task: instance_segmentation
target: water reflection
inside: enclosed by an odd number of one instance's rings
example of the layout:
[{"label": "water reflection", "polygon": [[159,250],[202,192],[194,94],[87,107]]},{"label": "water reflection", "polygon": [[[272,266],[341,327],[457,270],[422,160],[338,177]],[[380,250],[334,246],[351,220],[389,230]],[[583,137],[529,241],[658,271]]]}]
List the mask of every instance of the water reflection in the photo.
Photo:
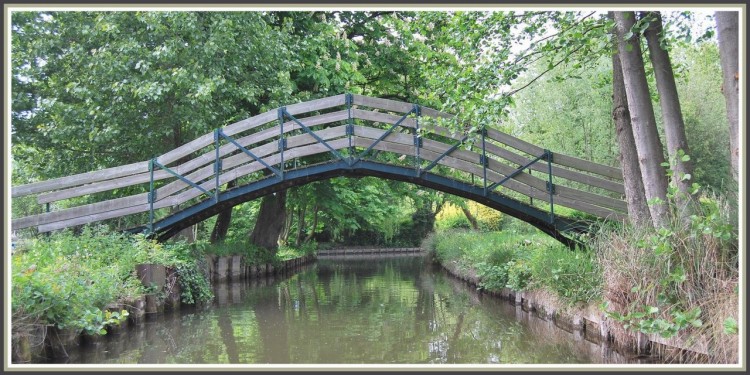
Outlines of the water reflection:
[{"label": "water reflection", "polygon": [[215,364],[233,363],[358,364],[406,364],[493,363],[504,364],[537,363],[626,363],[626,359],[614,352],[586,340],[578,333],[570,333],[556,327],[553,323],[539,319],[504,301],[478,294],[462,282],[450,277],[426,262],[423,257],[413,257],[360,259],[325,259],[288,278],[262,279],[217,285],[214,305],[204,309],[183,309],[173,313],[168,313],[91,347],[84,347],[72,354],[69,363]]}]

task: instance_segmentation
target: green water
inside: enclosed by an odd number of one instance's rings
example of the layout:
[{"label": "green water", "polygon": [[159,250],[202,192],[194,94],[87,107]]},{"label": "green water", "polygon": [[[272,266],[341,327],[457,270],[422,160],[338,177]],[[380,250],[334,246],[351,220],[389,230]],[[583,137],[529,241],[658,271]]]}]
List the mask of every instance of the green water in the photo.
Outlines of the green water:
[{"label": "green water", "polygon": [[71,352],[67,363],[140,364],[505,364],[551,364],[628,363],[622,356],[585,338],[581,333],[567,332],[500,299],[479,294],[467,285],[449,276],[419,256],[393,258],[323,259],[293,275],[217,285],[215,303],[202,309],[186,309],[158,316],[96,344],[83,346]]}]

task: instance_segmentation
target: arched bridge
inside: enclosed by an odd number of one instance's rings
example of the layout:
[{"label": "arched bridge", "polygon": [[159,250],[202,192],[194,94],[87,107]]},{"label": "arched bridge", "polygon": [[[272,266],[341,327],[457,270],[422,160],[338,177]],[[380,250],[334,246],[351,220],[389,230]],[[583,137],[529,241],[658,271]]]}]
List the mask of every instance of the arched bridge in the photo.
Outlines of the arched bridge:
[{"label": "arched bridge", "polygon": [[[451,131],[445,122],[455,119],[453,115],[410,103],[350,94],[343,94],[278,108],[218,129],[151,160],[13,187],[12,197],[35,195],[38,203],[47,206],[47,213],[12,219],[12,230],[33,227],[45,232],[137,214],[142,215],[144,226],[133,230],[146,231],[163,240],[172,236],[180,230],[214,215],[223,209],[283,189],[337,176],[357,177],[374,176],[413,183],[473,200],[525,221],[563,242],[572,243],[565,233],[584,230],[578,221],[554,212],[560,205],[603,219],[624,220],[627,212],[620,169],[549,151],[489,127],[475,127],[465,132]],[[50,212],[50,203],[127,187],[129,191],[140,189],[138,193]],[[232,180],[237,186],[231,189],[222,188]]]}]

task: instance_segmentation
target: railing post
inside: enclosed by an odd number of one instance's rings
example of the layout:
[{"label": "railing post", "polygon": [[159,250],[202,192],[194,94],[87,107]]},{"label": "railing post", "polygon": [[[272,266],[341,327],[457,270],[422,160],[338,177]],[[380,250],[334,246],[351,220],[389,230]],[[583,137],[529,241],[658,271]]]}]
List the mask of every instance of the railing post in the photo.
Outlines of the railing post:
[{"label": "railing post", "polygon": [[420,176],[421,165],[420,154],[420,149],[422,145],[422,140],[421,136],[419,132],[420,131],[419,124],[419,118],[421,114],[421,109],[419,105],[415,104],[413,106],[413,111],[416,115],[415,124],[414,142],[415,148],[415,167],[416,175]]},{"label": "railing post", "polygon": [[155,165],[154,164],[155,158],[152,158],[149,162],[150,181],[148,198],[149,206],[149,221],[147,229],[148,235],[152,234],[153,230],[154,210],[153,208],[155,199],[154,184],[154,169]]},{"label": "railing post", "polygon": [[[529,201],[530,203],[528,204],[533,205],[533,198],[534,197],[530,196],[529,197]],[[529,167],[528,174],[532,175],[532,171]],[[522,167],[522,165],[519,165],[519,167]],[[530,190],[530,195],[531,195],[531,191]]]},{"label": "railing post", "polygon": [[550,203],[550,218],[549,220],[550,224],[553,224],[555,220],[553,198],[555,191],[555,187],[553,183],[552,174],[552,165],[553,155],[550,150],[545,149],[544,151],[548,166],[548,176],[547,189],[549,193]]},{"label": "railing post", "polygon": [[216,128],[214,132],[215,150],[215,161],[214,165],[215,181],[215,192],[214,197],[215,203],[219,202],[220,187],[219,178],[220,172],[222,167],[222,163],[220,157],[220,139],[222,132],[220,128]]},{"label": "railing post", "polygon": [[284,156],[284,150],[286,145],[285,142],[283,124],[284,124],[285,112],[286,111],[285,107],[280,107],[278,110],[278,119],[280,127],[280,137],[279,141],[280,159],[280,171],[281,179],[284,180],[284,170],[285,172],[284,163],[285,163]]},{"label": "railing post", "polygon": [[348,116],[346,131],[348,138],[348,160],[347,165],[351,166],[354,160],[353,139],[354,132],[352,115],[351,114],[351,109],[353,102],[353,93],[346,93],[345,98]]},{"label": "railing post", "polygon": [[[50,204],[48,201],[45,206],[46,206],[46,213],[49,213],[50,211]],[[51,234],[51,232],[46,232],[45,234],[48,238]]]},{"label": "railing post", "polygon": [[484,124],[481,129],[481,135],[482,137],[481,141],[482,145],[482,158],[481,162],[483,169],[483,191],[484,196],[487,196],[487,166],[488,162],[486,154],[485,140],[486,134],[486,129]]}]

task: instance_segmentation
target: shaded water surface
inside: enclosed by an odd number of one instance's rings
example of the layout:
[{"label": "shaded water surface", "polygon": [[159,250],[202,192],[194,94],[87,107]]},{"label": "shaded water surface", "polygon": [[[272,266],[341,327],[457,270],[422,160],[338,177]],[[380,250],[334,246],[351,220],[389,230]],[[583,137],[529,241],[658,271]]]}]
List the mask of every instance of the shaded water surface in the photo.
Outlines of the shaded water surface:
[{"label": "shaded water surface", "polygon": [[184,309],[156,317],[119,335],[112,335],[98,344],[83,346],[71,354],[68,363],[183,364],[270,363],[303,364],[461,364],[588,363],[627,363],[622,356],[587,340],[578,333],[571,333],[558,328],[554,324],[532,316],[503,300],[481,295],[463,283],[447,275],[420,256],[390,258],[321,259],[295,275],[217,285],[214,305],[201,309]]}]

